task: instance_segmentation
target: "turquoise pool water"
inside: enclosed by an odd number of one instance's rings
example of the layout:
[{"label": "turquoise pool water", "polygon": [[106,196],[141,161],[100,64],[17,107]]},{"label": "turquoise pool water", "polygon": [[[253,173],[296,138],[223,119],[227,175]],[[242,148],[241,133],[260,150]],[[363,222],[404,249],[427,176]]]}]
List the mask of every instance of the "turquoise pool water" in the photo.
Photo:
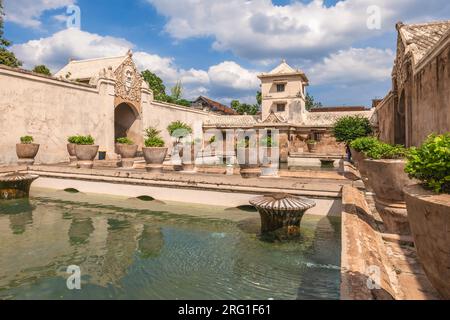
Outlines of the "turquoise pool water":
[{"label": "turquoise pool water", "polygon": [[[301,228],[303,236],[297,241],[286,243],[269,243],[260,240],[257,234],[259,219],[257,213],[235,209],[202,207],[185,204],[166,204],[159,202],[146,202],[135,199],[108,198],[93,195],[71,194],[61,192],[36,195],[29,201],[0,202],[0,299],[338,299],[340,279],[340,219],[305,215]],[[69,290],[66,283],[69,276],[66,269],[72,265],[79,266],[81,274],[81,290]]]}]

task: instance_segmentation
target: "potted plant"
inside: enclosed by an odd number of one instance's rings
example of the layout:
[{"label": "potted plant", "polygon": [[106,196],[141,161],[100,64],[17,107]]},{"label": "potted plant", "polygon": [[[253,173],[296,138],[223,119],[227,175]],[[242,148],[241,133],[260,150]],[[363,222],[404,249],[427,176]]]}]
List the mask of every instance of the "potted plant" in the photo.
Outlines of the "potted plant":
[{"label": "potted plant", "polygon": [[116,152],[121,156],[122,162],[122,166],[125,167],[132,167],[134,163],[134,159],[136,156],[138,148],[138,145],[134,144],[134,142],[130,139],[126,137],[122,137],[117,139],[116,140]]},{"label": "potted plant", "polygon": [[310,139],[306,141],[307,147],[308,147],[308,151],[311,153],[315,153],[317,150],[317,141],[313,140],[314,139]]},{"label": "potted plant", "polygon": [[351,157],[355,165],[358,169],[361,175],[361,177],[366,187],[370,191],[372,191],[372,187],[370,186],[370,182],[368,179],[367,171],[364,165],[364,161],[366,158],[365,152],[367,152],[375,145],[379,143],[379,140],[374,137],[364,137],[358,138],[351,142],[350,145]]},{"label": "potted plant", "polygon": [[71,136],[67,138],[68,143],[67,146],[67,150],[69,154],[69,165],[72,166],[76,166],[76,159],[75,147],[77,143],[78,139],[79,136]]},{"label": "potted plant", "polygon": [[367,158],[364,162],[364,166],[367,172],[368,178],[375,194],[375,201],[376,207],[383,221],[386,228],[389,233],[406,234],[410,234],[409,222],[408,222],[403,190],[405,186],[413,183],[405,172],[405,168],[406,162],[405,157],[408,151],[402,146],[398,145],[394,146],[378,141],[369,150],[365,152]]},{"label": "potted plant", "polygon": [[34,143],[33,144],[34,140],[32,136],[24,136],[20,138],[21,143],[17,144],[16,147],[16,153],[19,159],[18,163],[20,164],[33,165],[34,163],[34,159],[36,156],[39,150],[40,145]]},{"label": "potted plant", "polygon": [[239,140],[236,146],[237,149],[238,163],[240,167],[240,173],[243,178],[247,178],[260,177],[261,175],[261,166],[257,147],[256,142],[252,142],[247,136],[246,138]]},{"label": "potted plant", "polygon": [[373,131],[370,122],[366,117],[358,116],[345,116],[336,121],[333,127],[333,133],[335,137],[337,142],[345,143],[347,153],[349,161],[351,157],[350,150],[349,146],[352,141],[358,138],[365,137],[369,136]]},{"label": "potted plant", "polygon": [[77,167],[82,168],[93,169],[94,160],[96,157],[99,149],[99,145],[95,145],[95,139],[90,135],[86,136],[77,136],[75,147],[75,152],[77,160]]},{"label": "potted plant", "polygon": [[146,129],[146,138],[144,142],[143,152],[144,158],[146,162],[146,167],[147,171],[152,172],[162,172],[163,165],[162,165],[167,154],[168,149],[165,145],[164,140],[160,136],[160,131],[154,128],[150,127]]},{"label": "potted plant", "polygon": [[192,133],[192,128],[187,124],[180,121],[175,121],[170,124],[167,128],[167,130],[172,138],[174,138],[174,152],[178,152],[180,156],[181,158],[182,156],[183,149],[182,147],[180,142],[182,141],[180,140],[186,137]]},{"label": "potted plant", "polygon": [[450,299],[450,179],[450,133],[442,135],[431,135],[420,148],[412,148],[407,157],[407,164],[405,169],[409,176],[421,182],[415,185],[407,186],[404,190],[410,225],[419,258],[427,276],[432,284],[444,299]]}]

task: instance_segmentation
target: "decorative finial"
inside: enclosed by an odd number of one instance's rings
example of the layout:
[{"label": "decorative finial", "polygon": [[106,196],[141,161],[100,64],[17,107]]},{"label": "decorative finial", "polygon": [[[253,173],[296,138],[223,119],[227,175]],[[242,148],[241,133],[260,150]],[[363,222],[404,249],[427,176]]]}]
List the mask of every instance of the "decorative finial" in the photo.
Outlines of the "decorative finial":
[{"label": "decorative finial", "polygon": [[286,59],[283,58],[281,62],[282,63],[286,63]]},{"label": "decorative finial", "polygon": [[131,57],[133,56],[133,53],[131,49],[129,49],[127,53],[128,56]]}]

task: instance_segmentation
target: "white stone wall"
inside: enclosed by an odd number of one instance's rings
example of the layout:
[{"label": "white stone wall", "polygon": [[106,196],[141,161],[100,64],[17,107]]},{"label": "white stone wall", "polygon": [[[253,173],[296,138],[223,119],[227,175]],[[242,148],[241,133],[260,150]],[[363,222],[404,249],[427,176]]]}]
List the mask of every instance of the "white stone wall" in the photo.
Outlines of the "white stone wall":
[{"label": "white stone wall", "polygon": [[103,150],[111,151],[113,144],[108,138],[110,134],[114,135],[114,89],[113,84],[104,81],[99,83],[99,89],[56,80],[2,67],[0,67],[0,134],[2,138],[0,144],[0,164],[10,164],[17,161],[15,146],[21,136],[30,135],[34,137],[35,142],[41,145],[36,159],[36,163],[55,163],[67,160],[67,137],[74,134],[92,135]]},{"label": "white stone wall", "polygon": [[[107,151],[109,156],[114,156],[114,81],[103,79],[99,80],[98,88],[75,84],[4,67],[0,67],[0,141],[0,165],[16,163],[17,159],[15,146],[19,141],[21,136],[30,135],[34,137],[35,142],[41,145],[35,163],[49,164],[67,161],[68,157],[66,146],[68,136],[79,134],[86,135],[91,134],[95,139],[101,151]],[[202,124],[205,120],[216,116],[210,113],[164,103],[154,102],[150,91],[143,88],[142,93],[142,129],[152,125],[161,130],[161,134],[168,147],[172,147],[172,140],[166,129],[171,122],[179,120],[191,125],[198,133],[202,133]]]}]

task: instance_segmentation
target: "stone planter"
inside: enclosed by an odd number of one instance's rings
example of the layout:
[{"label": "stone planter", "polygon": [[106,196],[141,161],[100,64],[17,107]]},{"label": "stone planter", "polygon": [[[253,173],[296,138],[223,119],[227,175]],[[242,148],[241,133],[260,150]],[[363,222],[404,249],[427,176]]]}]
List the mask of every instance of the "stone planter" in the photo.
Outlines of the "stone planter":
[{"label": "stone planter", "polygon": [[39,150],[40,145],[39,144],[35,144],[31,143],[33,144],[17,144],[16,147],[16,153],[19,159],[18,162],[19,165],[33,165],[34,163],[34,159],[36,156]]},{"label": "stone planter", "polygon": [[117,152],[121,157],[122,163],[122,167],[127,168],[132,168],[134,164],[134,159],[136,156],[138,148],[138,145],[118,144],[116,144],[116,148]]},{"label": "stone planter", "polygon": [[365,153],[357,151],[352,148],[350,148],[352,156],[353,161],[355,165],[359,171],[362,180],[368,192],[373,192],[373,189],[370,183],[364,160],[366,159]]},{"label": "stone planter", "polygon": [[[240,169],[240,173],[241,177],[246,179],[249,178],[256,178],[260,177],[262,173],[261,170],[261,165],[259,159],[258,153],[258,149],[256,148],[246,148],[244,154],[245,159],[238,159]],[[250,155],[255,152],[257,154],[256,157],[256,163],[252,163]]]},{"label": "stone planter", "polygon": [[77,161],[77,167],[80,168],[92,169],[93,168],[94,160],[96,157],[99,149],[99,145],[77,145],[75,146],[75,150]]},{"label": "stone planter", "polygon": [[317,143],[307,143],[307,147],[309,152],[312,153],[316,153],[317,149]]},{"label": "stone planter", "polygon": [[146,162],[146,170],[149,172],[162,172],[163,167],[163,163],[168,151],[168,148],[164,147],[145,147],[141,150],[143,150],[143,155]]},{"label": "stone planter", "polygon": [[366,159],[364,162],[365,169],[367,170],[368,178],[375,194],[375,201],[376,207],[383,221],[388,232],[404,235],[410,234],[410,230],[403,190],[405,186],[410,185],[414,183],[404,171],[405,169],[406,161],[401,159],[399,160],[391,160],[387,159],[379,160],[374,160]]},{"label": "stone planter", "polygon": [[67,150],[69,154],[69,166],[76,166],[77,161],[75,147],[76,145],[72,143],[68,143],[67,146]]},{"label": "stone planter", "polygon": [[408,217],[419,259],[430,282],[444,299],[450,299],[450,195],[446,194],[437,194],[426,190],[419,185],[412,185],[405,188],[404,193],[408,211]]}]

